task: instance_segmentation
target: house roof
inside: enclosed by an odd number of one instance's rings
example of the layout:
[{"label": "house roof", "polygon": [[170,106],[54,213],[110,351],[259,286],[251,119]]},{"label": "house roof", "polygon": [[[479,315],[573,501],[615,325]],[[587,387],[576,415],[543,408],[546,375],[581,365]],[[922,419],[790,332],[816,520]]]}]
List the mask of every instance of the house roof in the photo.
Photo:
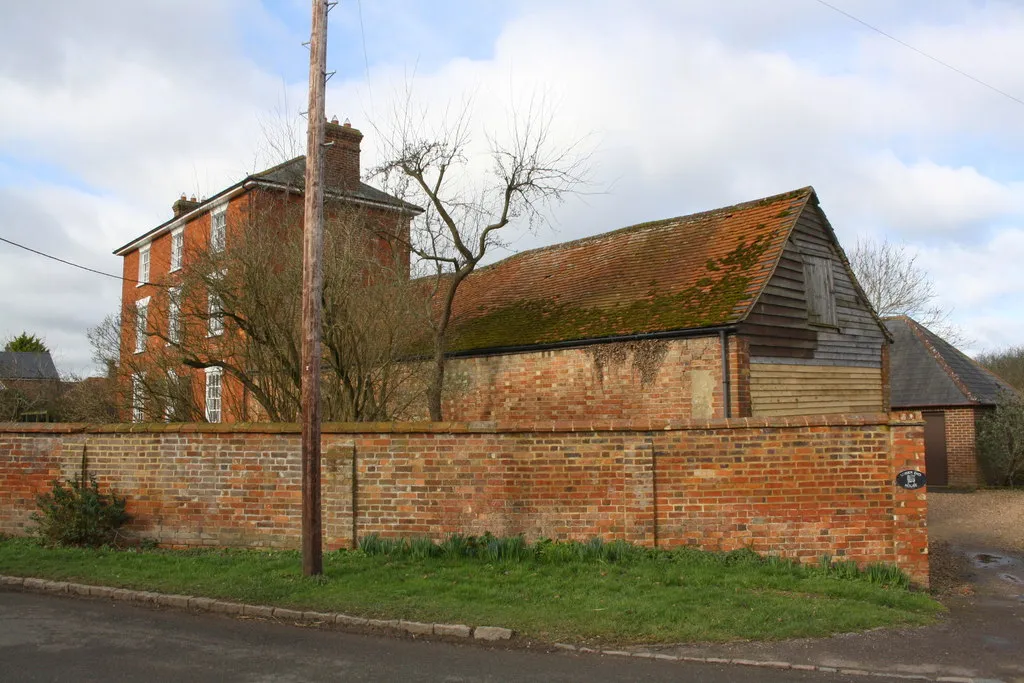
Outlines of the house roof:
[{"label": "house roof", "polygon": [[695,214],[636,225],[600,235],[521,253],[473,272],[460,286],[453,308],[453,321],[449,331],[449,351],[465,352],[716,327],[738,323],[745,318],[771,276],[796,221],[809,200],[817,202],[813,188],[806,187],[791,192]]},{"label": "house roof", "polygon": [[[418,213],[422,212],[421,208],[398,198],[362,182],[355,188],[349,190],[328,182],[324,185],[326,192],[334,196],[365,201],[407,211]],[[253,180],[285,185],[300,191],[304,190],[305,184],[305,156],[300,156],[249,177]]]},{"label": "house roof", "polygon": [[890,350],[890,370],[891,404],[894,408],[914,408],[930,406],[993,405],[1001,391],[1013,389],[1009,385],[943,339],[909,317],[902,316],[884,319],[885,324],[894,340]]},{"label": "house roof", "polygon": [[[175,216],[113,251],[114,255],[123,255],[143,243],[184,224],[193,217],[208,210],[225,199],[242,192],[247,186],[267,184],[287,187],[298,192],[303,192],[305,187],[305,155],[292,159],[260,172],[252,174],[203,201],[182,216]],[[366,202],[389,208],[416,213],[422,212],[421,208],[384,192],[362,182],[355,188],[346,189],[329,182],[325,184],[325,193],[331,197]]]},{"label": "house roof", "polygon": [[59,380],[60,378],[49,352],[5,352],[0,352],[0,379],[37,380]]}]

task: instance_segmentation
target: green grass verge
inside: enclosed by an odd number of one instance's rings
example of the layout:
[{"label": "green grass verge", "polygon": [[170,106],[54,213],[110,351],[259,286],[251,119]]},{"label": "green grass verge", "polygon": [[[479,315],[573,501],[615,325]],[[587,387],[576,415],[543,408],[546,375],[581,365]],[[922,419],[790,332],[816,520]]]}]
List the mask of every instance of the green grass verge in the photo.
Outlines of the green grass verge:
[{"label": "green grass verge", "polygon": [[367,617],[510,627],[528,637],[549,641],[619,643],[689,642],[810,637],[877,627],[931,623],[943,608],[925,594],[873,583],[867,573],[844,577],[822,566],[801,566],[744,552],[725,554],[704,553],[691,550],[635,553],[623,561],[530,557],[512,561],[495,561],[474,557],[413,557],[408,553],[327,552],[323,578],[303,578],[299,553],[286,551],[229,550],[149,551],[44,547],[30,538],[0,538],[0,573],[218,598],[243,602],[347,613]]}]

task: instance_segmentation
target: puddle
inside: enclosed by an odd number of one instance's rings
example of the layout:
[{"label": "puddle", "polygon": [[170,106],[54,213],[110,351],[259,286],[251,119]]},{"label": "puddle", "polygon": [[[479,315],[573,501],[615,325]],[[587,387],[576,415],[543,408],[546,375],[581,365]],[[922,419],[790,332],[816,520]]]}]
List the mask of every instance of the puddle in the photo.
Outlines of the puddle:
[{"label": "puddle", "polygon": [[1009,557],[987,553],[976,553],[971,556],[972,564],[977,568],[992,568],[1006,566],[1014,564],[1014,559]]},{"label": "puddle", "polygon": [[1019,585],[1024,584],[1024,582],[1018,577],[1012,574],[1007,573],[1003,573],[999,575],[1001,579]]}]

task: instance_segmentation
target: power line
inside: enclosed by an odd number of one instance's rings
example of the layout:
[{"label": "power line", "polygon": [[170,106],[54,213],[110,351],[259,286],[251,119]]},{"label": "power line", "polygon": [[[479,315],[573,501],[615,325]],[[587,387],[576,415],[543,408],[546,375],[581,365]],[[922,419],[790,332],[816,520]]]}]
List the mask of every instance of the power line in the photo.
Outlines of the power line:
[{"label": "power line", "polygon": [[851,14],[831,4],[825,0],[816,0],[822,5],[852,20],[918,54],[958,74],[1019,104],[1024,105],[1024,100],[1014,96],[954,66],[911,45]]},{"label": "power line", "polygon": [[138,284],[146,284],[163,287],[164,286],[156,283],[148,282],[143,282],[138,280],[127,278],[80,265],[72,262],[37,250],[2,237],[0,237],[0,241],[30,252],[72,267],[103,276],[123,281]]},{"label": "power line", "polygon": [[373,99],[372,88],[370,82],[370,76],[367,49],[366,45],[365,26],[364,28],[361,0],[357,0],[358,17],[360,24],[361,38],[364,61],[367,89],[370,101],[371,115],[373,117]]}]

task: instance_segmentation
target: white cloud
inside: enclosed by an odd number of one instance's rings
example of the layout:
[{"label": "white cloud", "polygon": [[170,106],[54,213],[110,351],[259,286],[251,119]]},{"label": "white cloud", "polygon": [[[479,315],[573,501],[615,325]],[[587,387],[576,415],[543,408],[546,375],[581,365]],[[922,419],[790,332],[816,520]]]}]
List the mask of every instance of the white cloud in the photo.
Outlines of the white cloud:
[{"label": "white cloud", "polygon": [[[974,338],[1024,311],[1012,298],[1024,283],[1011,266],[1021,249],[1024,210],[1019,168],[1024,138],[1020,106],[816,4],[798,0],[685,3],[531,2],[500,10],[514,15],[494,32],[492,50],[473,45],[473,55],[442,60],[438,40],[460,45],[468,23],[447,22],[399,1],[366,10],[368,53],[392,60],[371,65],[368,89],[361,62],[330,83],[327,109],[364,130],[364,167],[378,161],[377,133],[409,73],[421,100],[431,113],[474,93],[476,121],[491,132],[504,129],[509,108],[538,91],[558,106],[555,134],[563,142],[592,133],[596,185],[607,191],[568,202],[553,215],[557,230],[514,240],[520,249],[813,184],[842,240],[871,233],[918,243],[944,299],[971,313],[960,320]],[[22,220],[33,219],[55,248],[66,243],[78,258],[117,266],[109,251],[169,217],[170,202],[182,191],[212,194],[254,168],[259,122],[280,100],[282,80],[244,45],[240,16],[275,48],[296,33],[251,2],[124,2],[15,4],[0,29],[0,163],[15,171],[0,173],[0,186]],[[867,0],[843,3],[843,8],[1009,92],[1024,93],[1024,10],[1014,4],[951,0],[899,3]],[[9,326],[60,335],[117,306],[117,292],[91,280],[61,281],[60,268],[38,267],[49,276],[19,302],[0,301],[0,320]],[[34,268],[0,250],[1,277],[29,282]],[[52,305],[58,281],[107,301]],[[304,108],[304,84],[285,83],[292,110]],[[76,360],[88,355],[70,330],[62,340]],[[334,14],[331,26],[354,31],[355,20]],[[0,207],[3,230],[15,210]],[[1024,332],[1007,323],[1005,339]]]}]

